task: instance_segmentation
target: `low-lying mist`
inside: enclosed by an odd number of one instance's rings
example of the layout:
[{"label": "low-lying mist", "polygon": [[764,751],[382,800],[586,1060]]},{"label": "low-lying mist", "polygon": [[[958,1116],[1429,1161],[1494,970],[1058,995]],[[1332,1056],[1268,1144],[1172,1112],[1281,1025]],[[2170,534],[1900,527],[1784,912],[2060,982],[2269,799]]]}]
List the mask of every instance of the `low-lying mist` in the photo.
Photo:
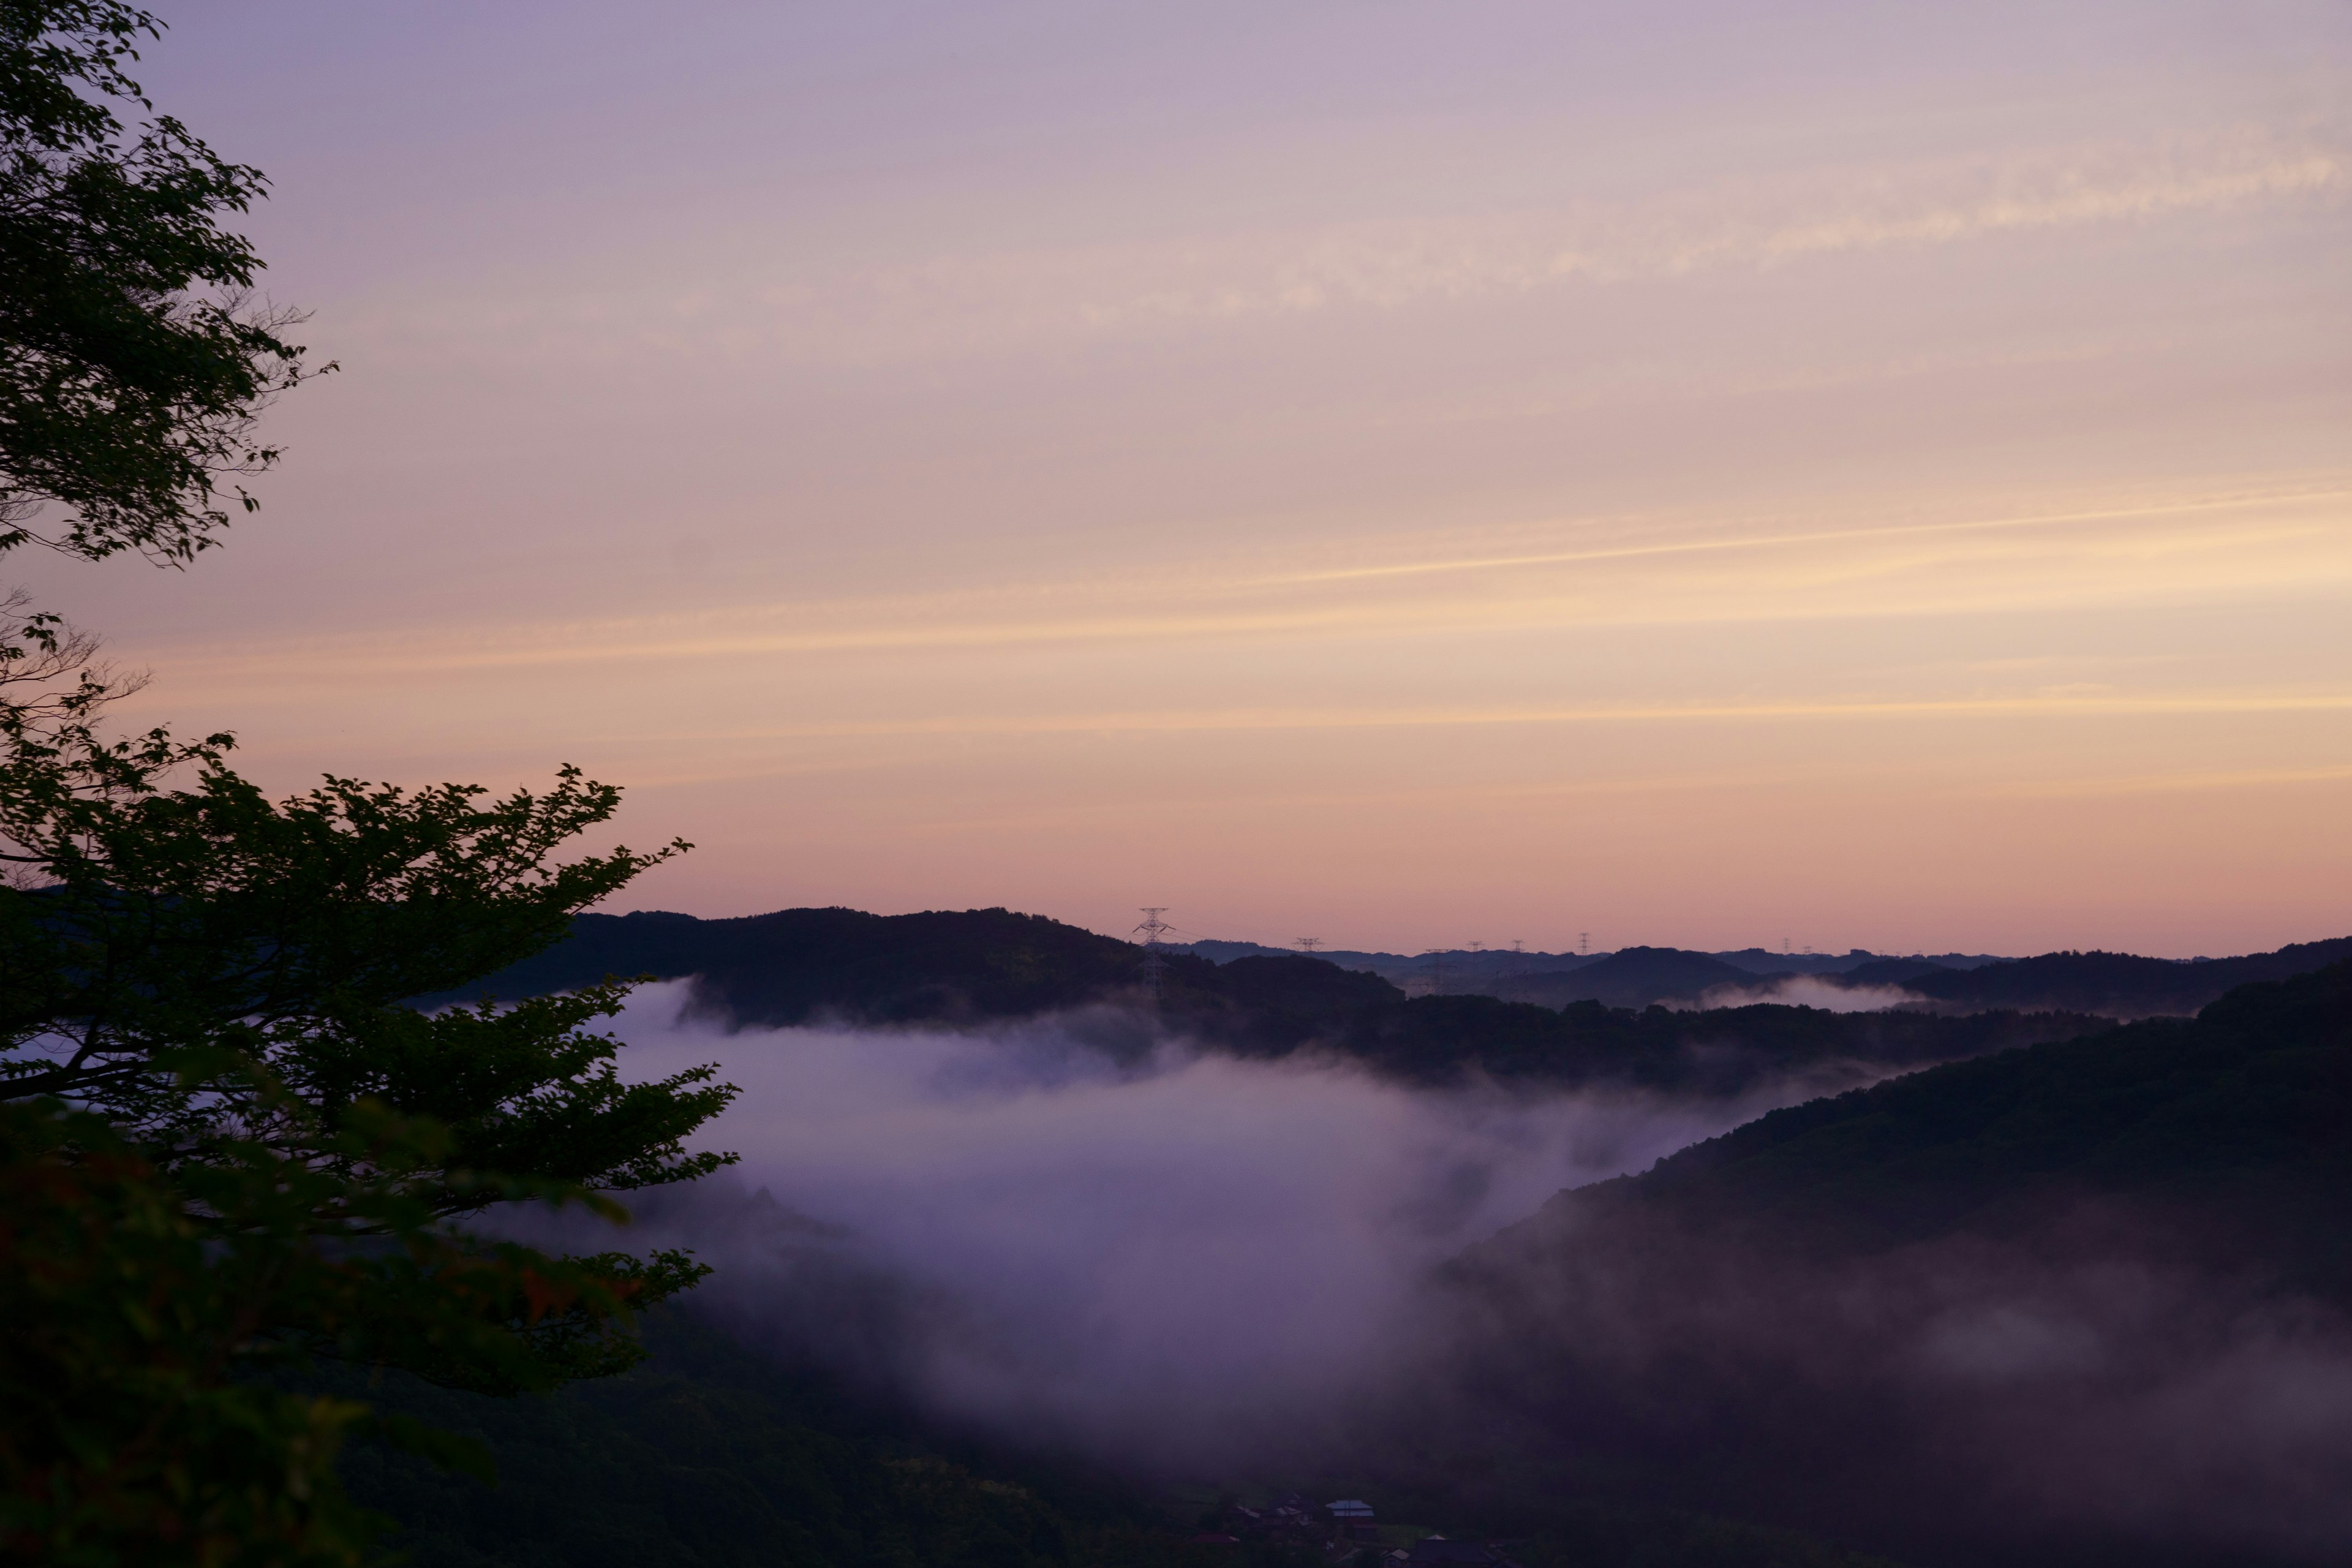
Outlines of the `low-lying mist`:
[{"label": "low-lying mist", "polygon": [[1845,985],[1830,977],[1800,973],[1753,985],[1726,984],[1707,988],[1694,1004],[1667,1004],[1678,1010],[1718,1010],[1761,1005],[1803,1006],[1833,1013],[1877,1012],[1926,1004],[1927,998],[1901,987],[1885,985]]},{"label": "low-lying mist", "polygon": [[940,1416],[1147,1468],[1228,1467],[1300,1442],[1315,1424],[1413,1352],[1419,1285],[1432,1267],[1535,1209],[1559,1189],[1646,1166],[1662,1154],[1822,1089],[1814,1078],[1775,1082],[1737,1100],[1403,1088],[1328,1058],[1243,1060],[1156,1039],[1134,1016],[1103,1009],[968,1030],[820,1027],[730,1032],[687,1015],[685,985],[643,989],[618,1025],[631,1077],[711,1060],[744,1092],[701,1138],[742,1155],[740,1167],[690,1192],[640,1194],[629,1246],[688,1245],[720,1271],[699,1293],[707,1306],[781,1352],[853,1370]]}]

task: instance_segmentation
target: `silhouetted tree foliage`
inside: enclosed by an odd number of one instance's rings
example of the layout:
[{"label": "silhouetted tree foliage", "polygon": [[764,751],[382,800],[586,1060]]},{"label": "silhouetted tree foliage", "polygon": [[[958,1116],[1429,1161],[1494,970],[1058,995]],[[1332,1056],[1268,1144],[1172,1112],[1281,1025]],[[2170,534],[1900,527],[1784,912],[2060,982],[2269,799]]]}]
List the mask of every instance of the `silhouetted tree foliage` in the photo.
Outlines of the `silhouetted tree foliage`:
[{"label": "silhouetted tree foliage", "polygon": [[[255,416],[278,393],[304,380],[303,348],[283,336],[299,317],[257,302],[253,292],[262,264],[247,240],[221,226],[224,216],[247,212],[267,189],[260,171],[224,160],[173,117],[156,114],[128,71],[142,40],[161,36],[154,16],[114,0],[0,0],[0,552],[31,542],[90,559],[129,549],[175,563],[192,557],[228,519],[220,488],[273,465],[278,452],[253,438]],[[45,527],[38,514],[48,505],[62,510]]]},{"label": "silhouetted tree foliage", "polygon": [[684,847],[555,859],[566,844],[611,817],[618,793],[566,769],[554,791],[488,802],[472,787],[409,792],[333,778],[309,794],[275,802],[227,767],[227,739],[105,738],[93,721],[110,692],[93,676],[39,682],[57,634],[19,621],[0,633],[0,1097],[5,1097],[0,1270],[12,1332],[0,1346],[0,1537],[13,1555],[72,1563],[357,1562],[363,1532],[330,1471],[339,1437],[370,1420],[365,1405],[270,1393],[242,1380],[258,1367],[322,1355],[398,1368],[451,1385],[506,1394],[618,1371],[639,1357],[628,1316],[690,1285],[704,1270],[681,1254],[559,1258],[473,1236],[453,1223],[502,1201],[584,1202],[620,1216],[603,1192],[690,1179],[726,1161],[682,1143],[732,1093],[705,1068],[632,1085],[614,1071],[615,1042],[588,1026],[620,1006],[618,984],[512,1006],[418,1013],[400,997],[488,971],[557,938],[571,912]]},{"label": "silhouetted tree foliage", "polygon": [[[617,808],[618,792],[566,769],[552,790],[492,800],[470,785],[409,791],[333,776],[308,794],[275,800],[229,766],[230,737],[110,736],[99,720],[130,685],[96,663],[97,642],[13,594],[0,600],[0,1555],[55,1563],[347,1563],[362,1560],[368,1521],[342,1499],[331,1467],[345,1436],[372,1430],[451,1460],[461,1451],[358,1400],[297,1394],[256,1375],[326,1357],[399,1369],[449,1386],[508,1394],[615,1372],[639,1359],[632,1318],[704,1272],[684,1255],[557,1257],[477,1235],[462,1222],[499,1202],[580,1203],[623,1218],[605,1193],[693,1178],[728,1159],[684,1142],[733,1092],[705,1069],[625,1084],[595,1021],[618,1010],[625,987],[426,1015],[401,998],[486,975],[561,939],[572,914],[684,847],[562,857]],[[127,71],[158,20],[110,0],[0,0],[0,552],[32,542],[90,559],[127,551],[184,563],[229,519],[220,489],[277,459],[251,433],[259,409],[304,376],[285,314],[252,302],[259,259],[221,220],[248,209],[265,183],[152,110]]]}]

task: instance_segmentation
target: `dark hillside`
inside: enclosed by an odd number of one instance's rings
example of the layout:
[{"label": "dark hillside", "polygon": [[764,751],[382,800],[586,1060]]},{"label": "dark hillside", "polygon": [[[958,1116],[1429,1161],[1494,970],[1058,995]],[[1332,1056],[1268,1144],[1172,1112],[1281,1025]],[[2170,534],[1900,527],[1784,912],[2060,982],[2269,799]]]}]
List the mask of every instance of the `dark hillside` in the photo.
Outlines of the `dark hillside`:
[{"label": "dark hillside", "polygon": [[[1223,1511],[1165,1495],[1150,1483],[931,1429],[886,1400],[856,1394],[814,1370],[771,1362],[694,1311],[670,1309],[648,1326],[649,1362],[619,1378],[580,1384],[551,1395],[496,1399],[342,1369],[327,1373],[326,1385],[481,1444],[498,1467],[494,1487],[369,1443],[347,1451],[341,1469],[355,1497],[398,1524],[391,1543],[414,1568],[1317,1568],[1329,1561],[1321,1541],[1254,1540],[1238,1545],[1195,1540]],[[1545,1540],[1526,1542],[1517,1555],[1529,1568],[1896,1568],[1786,1532],[1676,1511],[1584,1507],[1566,1511]],[[1223,1479],[1264,1501],[1268,1492],[1236,1476]]]},{"label": "dark hillside", "polygon": [[[1135,945],[1039,917],[997,910],[877,917],[846,910],[789,910],[728,922],[730,945],[718,963],[699,969],[701,1003],[741,1024],[792,1025],[832,1011],[876,1022],[1014,1016],[1077,1005],[1136,984],[1139,954]],[[1182,973],[1213,967],[1201,961],[1176,960]]]},{"label": "dark hillside", "polygon": [[[1762,1226],[1850,1246],[1883,1247],[1930,1238],[1959,1227],[2021,1226],[2062,1201],[2126,1194],[2172,1203],[2250,1205],[2256,1186],[2270,1215],[2335,1226],[2352,1224],[2352,964],[2342,963],[2288,982],[2241,988],[2192,1020],[2158,1019],[1937,1068],[1873,1088],[1780,1111],[1664,1160],[1650,1173],[1557,1198],[1558,1206],[1664,1205],[1695,1225]],[[2309,1259],[2337,1250],[2312,1246],[2298,1254]]]},{"label": "dark hillside", "polygon": [[1339,967],[1330,962],[1301,955],[1238,957],[1205,973],[1185,973],[1186,990],[1171,997],[1163,1011],[1171,1026],[1254,1054],[1281,1054],[1330,1037],[1338,1021],[1395,1007],[1404,1001],[1402,993],[1375,973]]},{"label": "dark hillside", "polygon": [[1908,986],[1915,981],[1924,977],[1957,973],[1940,963],[1922,958],[1886,958],[1873,960],[1858,964],[1837,976],[1838,983],[1852,987],[1873,986]]},{"label": "dark hillside", "polygon": [[[1041,917],[992,910],[879,916],[846,909],[793,909],[759,916],[709,921],[667,912],[576,916],[571,936],[551,949],[483,981],[478,992],[508,998],[576,988],[611,976],[701,977],[701,1004],[740,1024],[793,1025],[824,1014],[879,1022],[1013,1016],[1081,1004],[1135,984],[1140,952],[1135,945]],[[1169,961],[1185,975],[1214,971],[1207,962],[1178,953]],[[469,992],[419,998],[425,1005],[472,999]]]},{"label": "dark hillside", "polygon": [[1600,1495],[1706,1505],[1823,1532],[1927,1564],[2230,1566],[2344,1561],[2352,1522],[2352,963],[2231,993],[2193,1020],[2158,1019],[1960,1063],[1774,1113],[1630,1177],[1574,1191],[1458,1261],[1444,1285],[1465,1350],[1444,1380],[1450,1414],[1406,1417],[1465,1498],[1533,1496],[1545,1476],[1579,1475]]}]

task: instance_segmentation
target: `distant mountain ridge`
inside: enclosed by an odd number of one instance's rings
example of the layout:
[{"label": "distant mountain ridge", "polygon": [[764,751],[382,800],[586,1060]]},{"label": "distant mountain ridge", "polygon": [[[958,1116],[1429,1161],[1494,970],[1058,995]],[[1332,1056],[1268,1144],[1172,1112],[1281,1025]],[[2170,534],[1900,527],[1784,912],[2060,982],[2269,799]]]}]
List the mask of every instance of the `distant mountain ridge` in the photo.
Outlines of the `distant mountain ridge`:
[{"label": "distant mountain ridge", "polygon": [[[1840,958],[1634,947],[1592,955],[1469,951],[1416,958],[1341,952],[1311,956],[1251,943],[1203,942],[1161,949],[1170,1003],[1192,1023],[1232,1033],[1264,1032],[1224,1017],[1235,1009],[1265,1011],[1250,976],[1280,972],[1306,989],[1282,1005],[1331,1024],[1349,1009],[1412,994],[1480,995],[1552,1009],[1591,1002],[1612,1007],[1706,1006],[1710,994],[1737,1003],[1773,999],[1774,988],[1793,981],[1907,991],[1926,1011],[2053,1012],[2115,1019],[2192,1014],[2236,985],[2308,972],[2352,952],[2351,936],[2226,959],[2176,961],[2104,952],[2056,952],[2023,959],[1874,957],[1857,949]],[[486,981],[481,990],[508,997],[572,989],[613,976],[697,977],[697,1005],[738,1024],[792,1025],[827,1016],[882,1024],[1013,1017],[1140,994],[1139,947],[1047,918],[997,909],[885,916],[826,907],[714,921],[664,911],[577,916],[567,941]],[[470,991],[420,999],[432,1005],[468,999]],[[1264,971],[1257,966],[1295,963],[1316,967]],[[1310,973],[1330,976],[1312,986],[1294,977]],[[1291,1031],[1299,1039],[1318,1031],[1303,1022]],[[1814,967],[1755,968],[1767,962]]]},{"label": "distant mountain ridge", "polygon": [[[1262,952],[1215,963],[1195,951],[1164,950],[1158,1002],[1148,1000],[1139,947],[1055,921],[1001,909],[883,916],[835,907],[713,921],[668,912],[579,916],[566,942],[488,980],[475,993],[419,998],[428,1005],[566,991],[617,975],[692,980],[688,1008],[735,1027],[822,1024],[959,1026],[1059,1013],[1103,1050],[1139,1056],[1171,1033],[1244,1057],[1327,1052],[1396,1079],[1435,1085],[1476,1077],[1569,1086],[1617,1084],[1670,1092],[1729,1097],[1796,1074],[1823,1092],[1894,1072],[2097,1031],[2115,1016],[2046,1005],[2002,1005],[1999,984],[2028,995],[2040,982],[2001,981],[2010,963],[1961,972],[1931,965],[1921,984],[1985,979],[1990,1002],[1939,1000],[1905,1010],[1828,1010],[1778,1003],[1780,983],[1836,984],[1836,975],[1756,974],[1716,955],[1639,947],[1592,957],[1574,970],[1520,973],[1494,988],[1447,984],[1443,993],[1413,995],[1378,974],[1295,952]],[[2132,960],[2170,987],[2158,1001],[2177,1003],[2181,974],[2227,979],[2231,967]],[[2230,963],[2287,967],[2333,949],[2323,942]],[[1694,1006],[1702,994],[1743,1005]]]},{"label": "distant mountain ridge", "polygon": [[[1556,952],[1482,947],[1432,951],[1414,955],[1376,951],[1318,949],[1312,955],[1346,967],[1378,973],[1398,984],[1427,984],[1433,973],[1442,975],[1445,988],[1488,992],[1570,973],[1612,958],[1614,952]],[[1752,947],[1721,952],[1652,948],[1616,950],[1624,952],[1685,952],[1716,960],[1747,976],[1798,974],[1842,975],[1859,966],[1880,963],[1962,970],[2007,961],[1996,955],[1949,953],[1889,959],[1856,948],[1843,955],[1781,952]],[[1299,948],[1219,939],[1202,939],[1173,946],[1222,963],[1243,956],[1267,956],[1298,952]]]}]

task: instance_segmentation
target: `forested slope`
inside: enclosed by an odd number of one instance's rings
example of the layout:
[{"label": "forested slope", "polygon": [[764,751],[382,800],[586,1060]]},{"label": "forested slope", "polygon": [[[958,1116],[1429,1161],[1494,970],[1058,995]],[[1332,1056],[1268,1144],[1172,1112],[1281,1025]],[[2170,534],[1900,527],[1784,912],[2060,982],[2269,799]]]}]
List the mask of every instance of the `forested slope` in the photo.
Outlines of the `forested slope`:
[{"label": "forested slope", "polygon": [[2158,1019],[1944,1067],[1769,1115],[1633,1176],[1573,1191],[1458,1261],[1446,1280],[1462,1353],[1443,1380],[1443,1418],[1414,1421],[1468,1493],[1509,1497],[1548,1476],[1581,1475],[1606,1494],[1706,1504],[1835,1534],[1925,1563],[2251,1564],[2323,1562],[2352,1539],[2352,1404],[2332,1394],[2352,1384],[2352,963],[2232,992],[2192,1020]]},{"label": "forested slope", "polygon": [[2288,945],[2270,952],[2186,963],[2104,952],[2067,952],[1989,964],[1970,970],[1920,973],[1900,981],[1906,989],[1935,1001],[1968,1006],[2072,1010],[2119,1018],[2190,1015],[2239,986],[2305,973],[2352,955],[2352,937]]}]

